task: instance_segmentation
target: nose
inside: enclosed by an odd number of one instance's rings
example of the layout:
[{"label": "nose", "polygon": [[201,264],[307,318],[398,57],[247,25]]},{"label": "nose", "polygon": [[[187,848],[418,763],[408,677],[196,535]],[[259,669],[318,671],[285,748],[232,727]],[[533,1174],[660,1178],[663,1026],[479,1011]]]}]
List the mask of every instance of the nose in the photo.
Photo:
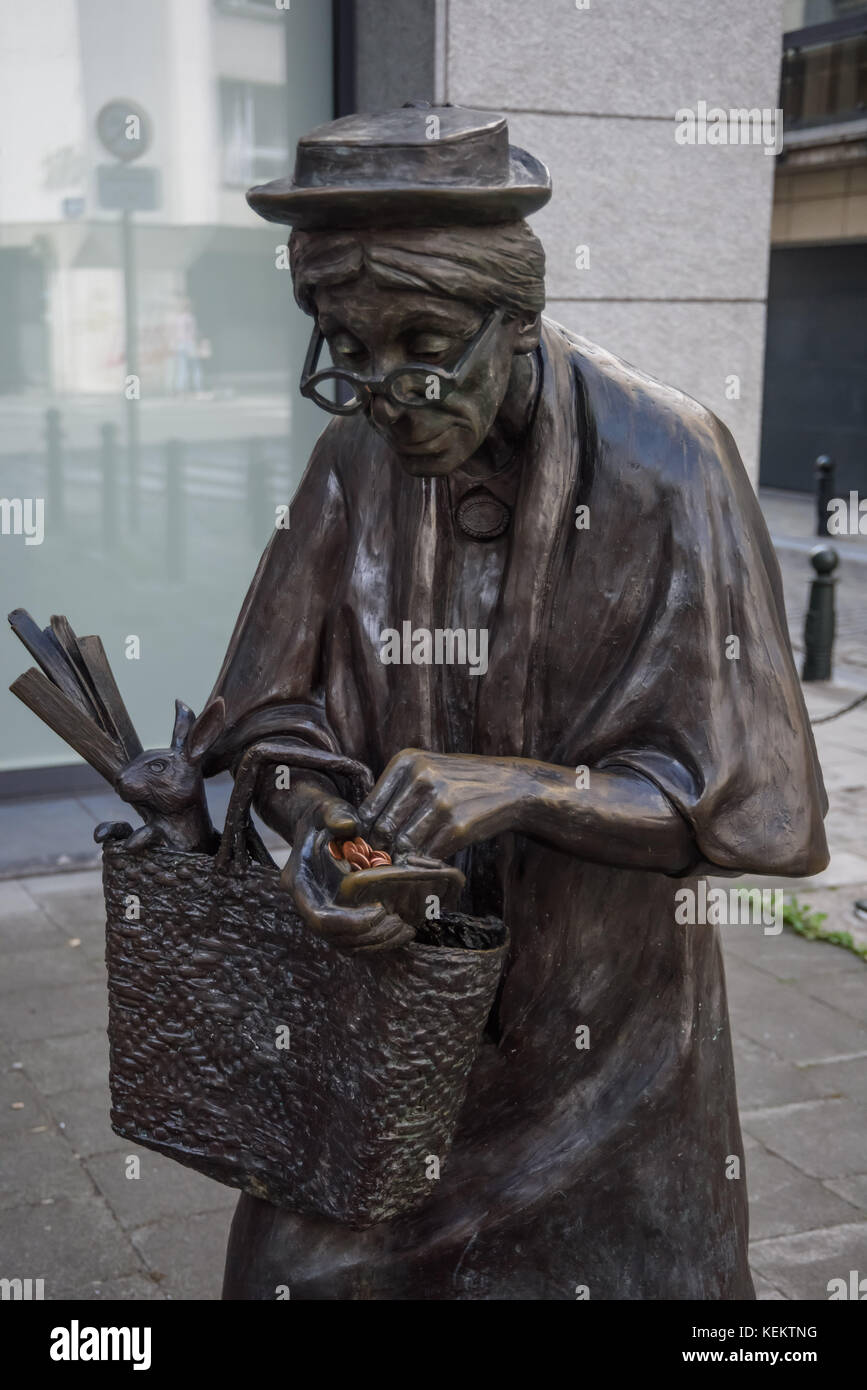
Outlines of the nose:
[{"label": "nose", "polygon": [[374,396],[370,409],[373,420],[380,428],[387,428],[393,425],[405,412],[402,406],[390,400],[387,396],[381,394]]}]

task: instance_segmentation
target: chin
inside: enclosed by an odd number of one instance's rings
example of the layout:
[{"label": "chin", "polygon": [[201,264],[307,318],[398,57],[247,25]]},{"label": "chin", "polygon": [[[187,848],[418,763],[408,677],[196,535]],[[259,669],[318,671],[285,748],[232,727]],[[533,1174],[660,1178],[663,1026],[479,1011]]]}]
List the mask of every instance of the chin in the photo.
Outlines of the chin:
[{"label": "chin", "polygon": [[451,422],[442,433],[440,438],[433,438],[429,444],[406,448],[383,432],[378,431],[392,453],[396,456],[405,472],[414,477],[427,477],[446,476],[464,464],[472,454],[476,446],[475,435],[470,439],[470,431]]},{"label": "chin", "polygon": [[474,448],[466,449],[466,432],[461,432],[456,445],[454,438],[445,443],[443,447],[409,452],[391,446],[405,472],[414,477],[429,477],[446,476],[462,466],[472,454]]},{"label": "chin", "polygon": [[398,454],[397,456],[401,465],[405,472],[414,477],[429,477],[446,476],[459,467],[464,460],[460,458],[455,458],[444,452],[442,455],[430,454],[426,455],[412,454],[414,455]]}]

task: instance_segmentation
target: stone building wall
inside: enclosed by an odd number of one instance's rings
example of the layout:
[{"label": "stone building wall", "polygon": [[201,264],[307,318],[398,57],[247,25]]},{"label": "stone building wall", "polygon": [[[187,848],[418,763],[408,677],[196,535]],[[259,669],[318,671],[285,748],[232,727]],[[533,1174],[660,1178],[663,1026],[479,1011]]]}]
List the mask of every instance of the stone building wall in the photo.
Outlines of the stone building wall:
[{"label": "stone building wall", "polygon": [[752,477],[757,473],[771,213],[775,162],[759,144],[719,146],[678,144],[675,113],[704,101],[710,107],[775,109],[778,97],[783,0],[533,0],[358,0],[358,102],[374,108],[420,97],[505,112],[513,139],[549,164],[555,197],[532,221],[547,248],[549,315],[707,404],[730,425]]}]

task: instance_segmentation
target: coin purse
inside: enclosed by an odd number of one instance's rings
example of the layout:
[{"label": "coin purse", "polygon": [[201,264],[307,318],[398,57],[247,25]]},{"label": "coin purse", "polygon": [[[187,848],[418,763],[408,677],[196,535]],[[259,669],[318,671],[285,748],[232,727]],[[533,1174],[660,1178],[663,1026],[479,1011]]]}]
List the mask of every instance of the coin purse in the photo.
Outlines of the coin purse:
[{"label": "coin purse", "polygon": [[350,908],[379,903],[389,912],[398,916],[409,925],[417,928],[422,922],[443,911],[451,911],[456,907],[465,882],[463,872],[438,859],[415,854],[395,854],[391,863],[358,870],[346,859],[336,859],[329,847],[335,837],[325,829],[320,835],[316,847],[324,882],[335,904]]}]

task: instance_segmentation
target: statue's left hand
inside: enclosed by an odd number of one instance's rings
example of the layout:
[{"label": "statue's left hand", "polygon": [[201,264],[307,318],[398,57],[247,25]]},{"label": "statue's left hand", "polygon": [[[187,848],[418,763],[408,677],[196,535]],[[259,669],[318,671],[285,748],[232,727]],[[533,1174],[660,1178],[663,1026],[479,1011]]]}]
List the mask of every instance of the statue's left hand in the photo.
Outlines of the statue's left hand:
[{"label": "statue's left hand", "polygon": [[444,860],[466,846],[517,828],[533,792],[533,770],[537,765],[527,759],[439,753],[407,748],[394,756],[358,812],[369,843],[406,853],[417,852]]}]

